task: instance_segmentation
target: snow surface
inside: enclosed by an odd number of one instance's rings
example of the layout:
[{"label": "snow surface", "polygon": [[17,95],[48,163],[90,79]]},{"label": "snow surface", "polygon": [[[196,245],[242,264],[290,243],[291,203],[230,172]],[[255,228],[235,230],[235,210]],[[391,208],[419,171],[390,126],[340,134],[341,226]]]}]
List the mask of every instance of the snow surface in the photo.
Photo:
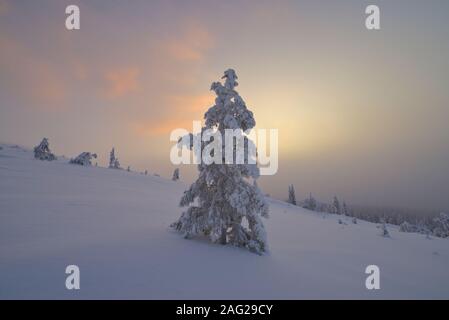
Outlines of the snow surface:
[{"label": "snow surface", "polygon": [[[361,221],[355,226],[349,218],[343,220],[347,225],[338,224],[339,216],[316,213],[269,198],[270,219],[264,221],[267,230],[270,252],[262,257],[243,249],[210,243],[203,239],[187,240],[167,227],[180,216],[179,200],[187,185],[159,177],[98,167],[85,167],[68,164],[68,159],[60,157],[53,162],[34,160],[31,151],[11,145],[1,145],[0,154],[0,298],[74,299],[81,298],[196,299],[275,299],[346,298],[367,299],[390,298],[449,298],[449,240],[436,238],[426,239],[424,235],[399,232],[396,227],[389,226],[391,238],[384,238],[375,224]],[[65,289],[65,267],[71,263],[80,267],[81,290],[70,290]],[[366,290],[364,269],[371,264],[379,265],[381,274],[380,290]]]}]

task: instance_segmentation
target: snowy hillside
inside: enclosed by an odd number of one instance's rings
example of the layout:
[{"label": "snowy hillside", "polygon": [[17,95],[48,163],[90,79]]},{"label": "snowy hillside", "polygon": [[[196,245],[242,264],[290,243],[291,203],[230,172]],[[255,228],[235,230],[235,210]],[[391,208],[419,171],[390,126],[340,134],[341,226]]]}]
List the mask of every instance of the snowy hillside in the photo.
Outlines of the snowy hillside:
[{"label": "snowy hillside", "polygon": [[[160,177],[147,176],[136,173],[97,167],[84,167],[68,164],[68,158],[51,162],[34,160],[32,152],[16,147],[1,144],[0,157],[0,298],[69,298],[229,299],[374,298],[449,298],[449,240],[436,238],[428,239],[423,235],[400,232],[389,225],[391,238],[383,238],[375,224],[361,221],[357,224],[343,219],[347,224],[339,224],[337,216],[320,214],[270,199],[270,219],[264,221],[267,230],[270,252],[263,257],[235,247],[216,245],[202,239],[187,240],[167,227],[180,216],[179,200],[187,185]],[[79,265],[81,275],[81,289],[69,291],[65,287],[65,267],[71,264]],[[368,291],[365,287],[365,267],[372,264],[379,265],[381,289]]]}]

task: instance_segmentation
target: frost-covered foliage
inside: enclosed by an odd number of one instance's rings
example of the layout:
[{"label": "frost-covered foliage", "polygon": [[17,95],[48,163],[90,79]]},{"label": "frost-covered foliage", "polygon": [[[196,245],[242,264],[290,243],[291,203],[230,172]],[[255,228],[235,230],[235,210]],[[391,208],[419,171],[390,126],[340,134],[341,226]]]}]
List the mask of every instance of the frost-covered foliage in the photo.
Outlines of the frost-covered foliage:
[{"label": "frost-covered foliage", "polygon": [[148,170],[145,170],[144,173],[144,175],[148,175]]},{"label": "frost-covered foliage", "polygon": [[333,213],[337,214],[341,214],[341,210],[340,203],[337,197],[335,196],[334,195],[333,204]]},{"label": "frost-covered foliage", "polygon": [[357,224],[357,218],[353,217],[352,219],[352,223],[355,224]]},{"label": "frost-covered foliage", "polygon": [[348,208],[345,201],[344,203],[343,201],[343,204],[341,208],[341,214],[345,215],[346,217],[348,214]]},{"label": "frost-covered foliage", "polygon": [[384,237],[390,237],[390,235],[385,222],[383,224],[382,222],[381,229],[381,235]]},{"label": "frost-covered foliage", "polygon": [[288,189],[288,203],[295,205],[297,205],[295,193],[295,190],[293,185],[290,185]]},{"label": "frost-covered foliage", "polygon": [[172,180],[175,181],[179,180],[179,168],[176,168],[173,173]]},{"label": "frost-covered foliage", "polygon": [[[180,206],[188,206],[187,210],[183,212],[179,220],[171,225],[175,229],[183,232],[186,238],[201,234],[208,236],[211,241],[223,244],[229,243],[236,246],[245,247],[254,252],[261,254],[267,250],[266,232],[260,217],[268,217],[268,206],[263,195],[255,183],[251,183],[251,179],[256,179],[260,176],[257,164],[250,164],[246,152],[243,164],[230,164],[225,162],[225,143],[223,143],[222,164],[216,163],[206,164],[202,160],[198,166],[199,177],[184,194],[180,202]],[[256,125],[252,112],[248,110],[242,98],[234,89],[237,85],[237,76],[234,70],[230,69],[224,72],[225,83],[213,82],[211,88],[216,94],[215,104],[205,114],[205,125],[201,130],[212,129],[225,141],[225,129],[232,129],[240,131],[248,131]],[[204,152],[206,148],[212,141],[201,142],[201,151]],[[192,140],[193,136],[191,133],[188,147],[193,148]],[[251,142],[245,138],[245,152]],[[234,141],[234,159],[236,155],[237,143]]]},{"label": "frost-covered foliage", "polygon": [[87,152],[83,152],[75,158],[71,159],[70,162],[71,164],[75,164],[85,166],[91,166],[92,164],[91,162],[93,158],[97,158],[97,155],[93,153]]},{"label": "frost-covered foliage", "polygon": [[109,168],[116,169],[121,169],[120,164],[118,158],[116,158],[115,154],[115,150],[113,147],[110,153],[110,155]]},{"label": "frost-covered foliage", "polygon": [[399,230],[400,232],[404,232],[408,233],[413,232],[417,232],[417,228],[413,225],[406,221],[404,221],[401,225],[400,223]]},{"label": "frost-covered foliage", "polygon": [[443,213],[442,211],[439,216],[434,218],[433,221],[435,225],[435,226],[433,230],[433,235],[443,238],[449,237],[449,214]]},{"label": "frost-covered foliage", "polygon": [[128,173],[129,172],[131,171],[131,167],[129,165],[127,168]]},{"label": "frost-covered foliage", "polygon": [[314,197],[313,197],[311,193],[310,193],[308,198],[303,201],[303,207],[310,210],[315,211],[317,208],[317,202]]},{"label": "frost-covered foliage", "polygon": [[47,138],[43,138],[39,145],[34,148],[34,156],[36,159],[43,160],[51,161],[57,159],[55,155],[50,151],[48,139]]}]

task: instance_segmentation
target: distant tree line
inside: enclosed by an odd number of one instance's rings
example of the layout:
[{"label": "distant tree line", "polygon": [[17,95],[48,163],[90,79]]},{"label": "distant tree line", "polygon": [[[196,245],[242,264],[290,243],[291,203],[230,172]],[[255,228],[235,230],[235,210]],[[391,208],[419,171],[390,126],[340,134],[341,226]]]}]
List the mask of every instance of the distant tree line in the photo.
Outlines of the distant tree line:
[{"label": "distant tree line", "polygon": [[442,212],[441,214],[437,211],[402,208],[386,207],[364,206],[356,205],[348,206],[345,201],[340,201],[335,195],[331,203],[327,203],[318,201],[310,193],[308,197],[301,201],[297,201],[293,184],[288,187],[288,198],[287,202],[314,211],[347,216],[352,217],[355,224],[357,219],[380,224],[390,224],[399,226],[399,230],[403,232],[414,232],[444,238],[449,237],[449,214]]}]

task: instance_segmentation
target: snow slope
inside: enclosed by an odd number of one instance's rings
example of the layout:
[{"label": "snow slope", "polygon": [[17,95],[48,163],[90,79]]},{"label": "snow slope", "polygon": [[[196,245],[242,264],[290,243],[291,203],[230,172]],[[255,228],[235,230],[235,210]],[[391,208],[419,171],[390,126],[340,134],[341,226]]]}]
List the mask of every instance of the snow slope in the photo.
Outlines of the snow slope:
[{"label": "snow slope", "polygon": [[[400,233],[394,227],[390,227],[391,238],[382,238],[375,224],[361,221],[356,225],[347,220],[347,225],[339,225],[337,216],[320,214],[270,199],[270,219],[264,221],[268,235],[270,254],[259,256],[242,249],[212,244],[203,239],[187,240],[167,227],[180,216],[181,209],[177,205],[186,185],[163,178],[97,167],[86,168],[68,164],[68,158],[50,162],[34,160],[31,151],[8,145],[1,145],[0,156],[0,298],[51,298],[64,299],[87,298],[202,299],[259,299],[346,298],[367,299],[390,298],[449,298],[449,241],[437,238],[427,239],[423,235]],[[65,267],[70,264],[78,265],[81,273],[81,289],[68,291],[65,287]],[[380,290],[366,290],[364,269],[371,264],[379,265],[381,274]]]}]

